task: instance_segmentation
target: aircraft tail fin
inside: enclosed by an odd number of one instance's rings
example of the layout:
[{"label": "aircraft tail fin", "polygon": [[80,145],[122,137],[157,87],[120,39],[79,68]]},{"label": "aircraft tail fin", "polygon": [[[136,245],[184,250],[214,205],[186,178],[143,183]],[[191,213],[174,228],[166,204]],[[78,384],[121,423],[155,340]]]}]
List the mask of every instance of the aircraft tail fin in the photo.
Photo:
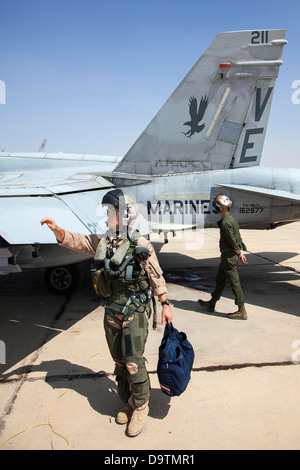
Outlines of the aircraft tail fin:
[{"label": "aircraft tail fin", "polygon": [[211,44],[124,157],[114,171],[118,174],[159,175],[252,166],[259,165],[268,121],[275,83],[279,71],[283,46],[286,42],[285,37],[285,30],[259,30],[220,33]]}]

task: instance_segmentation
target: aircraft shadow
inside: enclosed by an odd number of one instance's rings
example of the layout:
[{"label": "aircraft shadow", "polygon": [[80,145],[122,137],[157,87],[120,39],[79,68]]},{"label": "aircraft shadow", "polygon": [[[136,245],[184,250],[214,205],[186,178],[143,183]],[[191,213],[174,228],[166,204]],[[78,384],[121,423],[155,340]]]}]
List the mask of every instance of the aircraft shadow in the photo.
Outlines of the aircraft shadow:
[{"label": "aircraft shadow", "polygon": [[[33,270],[28,272],[9,276],[2,276],[0,284],[0,340],[5,343],[7,353],[6,364],[0,363],[0,374],[12,368],[62,332],[66,331],[96,308],[99,301],[91,286],[89,271],[84,277],[81,288],[69,297],[63,296],[57,296],[50,293],[44,284],[43,273]],[[239,264],[238,269],[247,304],[253,306],[257,306],[299,317],[300,313],[298,306],[300,273],[291,268],[281,265],[282,262],[294,257],[295,253],[278,253],[260,252],[246,255],[250,264],[246,266]],[[188,287],[199,291],[199,299],[205,293],[211,292],[215,284],[215,277],[219,261],[219,256],[213,258],[193,259],[181,253],[174,254],[158,252],[158,257],[168,282]],[[179,300],[172,300],[175,306],[183,310],[197,311],[199,314],[212,315],[205,311],[193,301],[186,298]],[[68,302],[73,301],[77,296],[79,308],[68,313]],[[231,289],[227,286],[222,295],[228,299],[233,299]],[[217,303],[215,316],[226,317],[222,310]],[[202,279],[192,282],[187,276],[191,274],[198,276]],[[96,408],[101,406],[94,400],[93,404]],[[153,401],[158,392],[153,392]],[[107,380],[101,379],[103,383]]]},{"label": "aircraft shadow", "polygon": [[[238,264],[238,270],[242,287],[248,304],[254,305],[292,315],[300,316],[298,305],[300,273],[293,268],[288,266],[287,260],[296,256],[299,253],[273,252],[262,252],[258,253],[247,253],[248,265]],[[202,295],[206,293],[211,293],[215,286],[215,278],[217,271],[220,257],[197,259],[192,260],[188,256],[176,253],[175,257],[170,253],[159,252],[158,257],[167,282],[194,289],[199,292],[199,298],[209,298]],[[195,306],[195,302],[185,299],[178,301],[172,299],[173,304],[182,310],[198,311],[205,314],[223,317],[222,313],[218,311],[218,303],[216,310],[213,314],[205,311],[199,306]],[[222,296],[234,300],[230,287],[226,286]],[[285,261],[285,265],[279,264]],[[196,280],[192,280],[194,275]],[[202,279],[197,279],[196,276]]]},{"label": "aircraft shadow", "polygon": [[[43,272],[39,270],[30,270],[26,272],[0,277],[0,340],[6,345],[6,363],[0,363],[0,374],[12,367],[54,338],[62,332],[66,331],[96,308],[95,301],[95,295],[88,279],[84,278],[83,284],[79,290],[70,296],[52,294],[45,285]],[[72,314],[68,313],[68,306],[73,296],[86,297],[86,308],[73,309]]]}]

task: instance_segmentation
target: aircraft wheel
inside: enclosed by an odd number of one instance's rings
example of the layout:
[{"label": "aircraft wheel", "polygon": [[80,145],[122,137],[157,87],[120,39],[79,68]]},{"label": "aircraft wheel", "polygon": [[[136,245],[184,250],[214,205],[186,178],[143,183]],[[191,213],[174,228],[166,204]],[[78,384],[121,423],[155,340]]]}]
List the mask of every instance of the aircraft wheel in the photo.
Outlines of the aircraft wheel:
[{"label": "aircraft wheel", "polygon": [[81,271],[80,266],[76,264],[61,266],[51,268],[47,268],[45,272],[45,281],[47,286],[52,293],[59,295],[69,294],[78,288],[80,284],[82,279],[82,275]]}]

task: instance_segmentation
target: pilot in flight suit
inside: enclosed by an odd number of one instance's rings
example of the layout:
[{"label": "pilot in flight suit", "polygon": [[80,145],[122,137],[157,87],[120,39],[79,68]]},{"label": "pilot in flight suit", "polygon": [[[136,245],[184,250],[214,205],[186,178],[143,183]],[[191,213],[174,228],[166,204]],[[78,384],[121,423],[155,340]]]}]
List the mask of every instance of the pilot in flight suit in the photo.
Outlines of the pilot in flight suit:
[{"label": "pilot in flight suit", "polygon": [[[119,396],[124,404],[117,416],[116,421],[120,424],[128,423],[127,434],[132,437],[137,435],[142,431],[149,409],[148,404],[150,396],[150,382],[143,355],[148,334],[149,300],[149,289],[158,297],[163,307],[162,312],[162,323],[172,322],[172,314],[167,296],[166,284],[152,244],[132,228],[137,216],[137,205],[118,188],[107,193],[102,200],[102,204],[108,207],[107,220],[108,231],[100,240],[97,234],[85,235],[71,232],[58,227],[52,219],[46,218],[42,219],[41,224],[46,223],[54,233],[59,244],[64,247],[93,255],[99,267],[92,275],[95,290],[104,300],[105,309],[104,320],[105,335],[110,352],[115,363],[115,371]],[[133,261],[121,272],[124,259],[129,260],[129,253]],[[136,245],[146,254],[134,256]]]}]

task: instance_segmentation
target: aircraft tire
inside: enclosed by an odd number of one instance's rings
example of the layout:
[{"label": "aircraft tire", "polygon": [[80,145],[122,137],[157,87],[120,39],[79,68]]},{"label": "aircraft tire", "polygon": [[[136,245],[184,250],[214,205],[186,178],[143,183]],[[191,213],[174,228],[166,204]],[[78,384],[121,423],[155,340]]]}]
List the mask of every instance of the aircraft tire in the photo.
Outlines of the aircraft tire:
[{"label": "aircraft tire", "polygon": [[82,279],[82,272],[79,264],[73,264],[71,265],[59,266],[46,269],[45,274],[45,282],[47,286],[51,292],[57,295],[64,295],[69,294],[73,292],[80,286]]}]

